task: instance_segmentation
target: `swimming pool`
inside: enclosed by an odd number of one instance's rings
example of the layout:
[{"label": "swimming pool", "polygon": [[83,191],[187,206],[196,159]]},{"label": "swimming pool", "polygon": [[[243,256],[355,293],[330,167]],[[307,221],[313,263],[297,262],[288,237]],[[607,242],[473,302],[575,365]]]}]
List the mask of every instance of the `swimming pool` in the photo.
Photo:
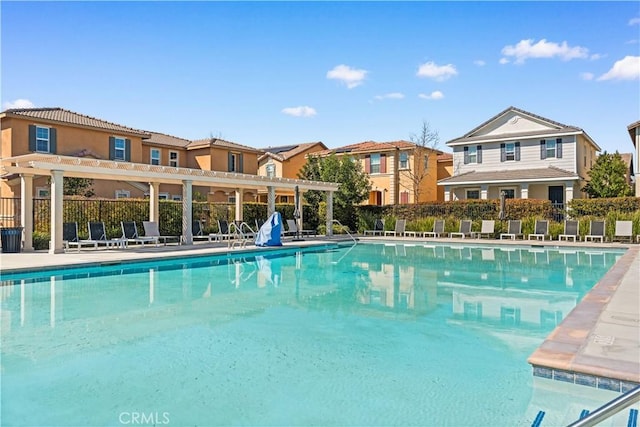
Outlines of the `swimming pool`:
[{"label": "swimming pool", "polygon": [[235,257],[216,256],[2,276],[2,317],[2,425],[530,425],[539,409],[548,410],[544,426],[572,422],[583,408],[593,409],[616,395],[610,392],[534,378],[526,359],[624,251],[472,246],[363,244],[262,252]]}]

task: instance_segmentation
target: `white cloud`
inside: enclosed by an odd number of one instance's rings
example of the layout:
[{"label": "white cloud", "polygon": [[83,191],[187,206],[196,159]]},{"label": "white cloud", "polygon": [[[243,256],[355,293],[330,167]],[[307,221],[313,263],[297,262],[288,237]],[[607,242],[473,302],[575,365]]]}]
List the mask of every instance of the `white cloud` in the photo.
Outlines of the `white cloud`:
[{"label": "white cloud", "polygon": [[640,17],[636,17],[629,20],[628,25],[631,26],[636,25],[640,25]]},{"label": "white cloud", "polygon": [[591,60],[597,60],[605,57],[607,55],[599,54],[593,54],[588,58]]},{"label": "white cloud", "polygon": [[589,81],[594,79],[594,74],[589,72],[584,72],[580,74],[580,78],[583,80]]},{"label": "white cloud", "polygon": [[618,61],[616,61],[611,69],[597,79],[598,81],[609,80],[633,80],[640,79],[640,56],[628,56]]},{"label": "white cloud", "polygon": [[502,57],[499,61],[500,64],[508,64],[510,62],[509,59]]},{"label": "white cloud", "polygon": [[378,95],[374,97],[374,98],[378,100],[389,99],[402,99],[406,96],[404,94],[397,92],[393,92],[395,93],[390,93],[382,95]]},{"label": "white cloud", "polygon": [[560,44],[542,39],[535,44],[533,39],[522,40],[515,45],[508,45],[503,48],[501,53],[506,56],[515,58],[515,63],[520,64],[524,63],[527,59],[534,58],[549,58],[558,57],[563,60],[567,61],[572,59],[588,57],[588,49],[580,46],[570,47],[565,40]]},{"label": "white cloud", "polygon": [[476,65],[481,67],[486,65],[486,62],[483,60],[475,60],[473,63]]},{"label": "white cloud", "polygon": [[437,81],[443,81],[449,79],[449,78],[458,74],[456,68],[453,64],[449,64],[440,66],[432,62],[428,62],[420,65],[416,76],[420,77],[431,78]]},{"label": "white cloud", "polygon": [[422,93],[418,95],[419,98],[429,100],[439,100],[443,98],[444,98],[444,94],[440,91],[434,91],[430,94],[422,94]]},{"label": "white cloud", "polygon": [[307,106],[300,106],[296,107],[290,107],[284,108],[281,112],[285,114],[297,117],[311,117],[316,115],[317,113],[315,109],[311,107]]},{"label": "white cloud", "polygon": [[631,39],[624,43],[627,44],[638,44],[639,42],[639,40],[637,39]]},{"label": "white cloud", "polygon": [[347,88],[351,89],[360,85],[363,83],[368,73],[368,71],[361,69],[356,69],[346,65],[341,64],[328,71],[326,77],[329,79],[333,79],[338,80],[347,86]]},{"label": "white cloud", "polygon": [[3,105],[3,109],[9,109],[30,108],[34,108],[35,106],[30,100],[26,99],[15,99],[17,100],[5,102]]}]

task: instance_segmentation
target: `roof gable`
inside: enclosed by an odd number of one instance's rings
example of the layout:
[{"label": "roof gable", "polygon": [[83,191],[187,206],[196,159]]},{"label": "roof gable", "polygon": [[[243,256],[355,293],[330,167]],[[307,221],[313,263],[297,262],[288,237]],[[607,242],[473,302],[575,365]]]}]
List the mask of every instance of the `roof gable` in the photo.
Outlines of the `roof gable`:
[{"label": "roof gable", "polygon": [[216,138],[206,138],[204,139],[194,140],[188,145],[187,149],[205,148],[203,147],[222,148],[229,149],[260,154],[262,151],[255,148],[220,139]]},{"label": "roof gable", "polygon": [[282,162],[307,151],[317,146],[317,151],[327,150],[327,147],[320,141],[316,142],[311,142],[285,146],[269,147],[262,149],[265,153],[259,157],[259,161],[260,161],[268,157]]}]

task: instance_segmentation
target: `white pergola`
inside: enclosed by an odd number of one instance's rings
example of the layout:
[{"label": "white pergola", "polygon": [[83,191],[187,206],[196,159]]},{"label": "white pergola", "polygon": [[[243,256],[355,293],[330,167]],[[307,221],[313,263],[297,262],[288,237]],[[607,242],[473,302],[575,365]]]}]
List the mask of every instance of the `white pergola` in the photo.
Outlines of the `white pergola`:
[{"label": "white pergola", "polygon": [[[32,251],[33,217],[33,177],[38,176],[51,176],[51,182],[51,237],[49,253],[63,253],[63,177],[70,177],[139,182],[149,183],[150,187],[150,221],[159,221],[159,184],[182,184],[182,234],[183,244],[193,245],[192,224],[192,185],[234,188],[236,193],[236,220],[242,220],[242,196],[244,189],[261,189],[266,188],[268,196],[268,214],[275,212],[275,188],[302,191],[315,190],[327,192],[327,234],[332,235],[333,209],[333,192],[338,189],[339,184],[333,183],[215,171],[97,159],[34,153],[25,155],[1,159],[2,174],[19,174],[21,183],[21,222],[23,229],[24,251]],[[301,213],[302,209],[300,196],[296,209]],[[302,229],[302,217],[297,226]]]}]

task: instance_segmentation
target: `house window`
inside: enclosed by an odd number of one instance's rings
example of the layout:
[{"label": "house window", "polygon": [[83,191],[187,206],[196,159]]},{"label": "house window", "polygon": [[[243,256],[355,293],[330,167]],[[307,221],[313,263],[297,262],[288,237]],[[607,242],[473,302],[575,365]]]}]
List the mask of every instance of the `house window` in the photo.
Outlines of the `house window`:
[{"label": "house window", "polygon": [[169,154],[169,166],[174,167],[178,167],[178,152],[174,151],[170,151]]},{"label": "house window", "polygon": [[473,146],[472,147],[468,147],[468,157],[469,163],[477,163],[477,147]]},{"label": "house window", "polygon": [[380,164],[381,158],[380,154],[372,154],[370,157],[370,173],[372,174],[376,173],[380,173]]},{"label": "house window", "polygon": [[562,158],[562,138],[557,138],[555,139],[540,140],[540,146],[541,152],[540,150],[541,159],[552,158]]},{"label": "house window", "polygon": [[408,204],[409,202],[409,192],[407,191],[402,191],[400,194],[400,203],[403,204]]},{"label": "house window", "polygon": [[115,198],[117,199],[126,198],[130,198],[130,191],[124,190],[116,190],[115,193]]},{"label": "house window", "polygon": [[41,198],[49,198],[50,194],[49,192],[49,188],[45,187],[37,187],[36,190],[36,197]]},{"label": "house window", "polygon": [[506,144],[505,145],[505,160],[508,161],[514,161],[515,159],[515,143],[508,143]]},{"label": "house window", "polygon": [[266,165],[266,173],[267,177],[275,177],[275,165],[276,164],[270,163]]},{"label": "house window", "polygon": [[549,158],[555,158],[556,156],[556,142],[552,140],[547,140],[546,143],[546,157]]},{"label": "house window", "polygon": [[43,152],[50,153],[50,132],[49,128],[44,127],[36,126],[36,152]]},{"label": "house window", "polygon": [[287,196],[280,196],[280,203],[289,203],[289,197]]},{"label": "house window", "polygon": [[151,149],[150,154],[150,164],[155,165],[160,165],[160,150],[156,149]]},{"label": "house window", "polygon": [[173,201],[180,201],[182,200],[182,196],[180,195],[172,195],[171,198]]},{"label": "house window", "polygon": [[408,157],[409,157],[407,152],[400,152],[399,157],[399,168],[402,169],[407,169],[409,168],[408,161]]},{"label": "house window", "polygon": [[513,188],[504,188],[499,191],[506,193],[505,194],[505,198],[508,199],[514,199],[515,197],[515,189]]},{"label": "house window", "polygon": [[160,200],[169,200],[169,193],[163,192],[164,193],[159,193],[158,198]]},{"label": "house window", "polygon": [[480,199],[480,190],[478,189],[475,189],[471,190],[466,190],[466,199],[473,199],[475,200]]},{"label": "house window", "polygon": [[120,138],[116,137],[114,139],[114,160],[125,160],[126,156],[126,142],[124,138]]},{"label": "house window", "polygon": [[229,196],[228,197],[228,203],[234,203],[236,202],[236,198],[235,195],[231,195]]}]

